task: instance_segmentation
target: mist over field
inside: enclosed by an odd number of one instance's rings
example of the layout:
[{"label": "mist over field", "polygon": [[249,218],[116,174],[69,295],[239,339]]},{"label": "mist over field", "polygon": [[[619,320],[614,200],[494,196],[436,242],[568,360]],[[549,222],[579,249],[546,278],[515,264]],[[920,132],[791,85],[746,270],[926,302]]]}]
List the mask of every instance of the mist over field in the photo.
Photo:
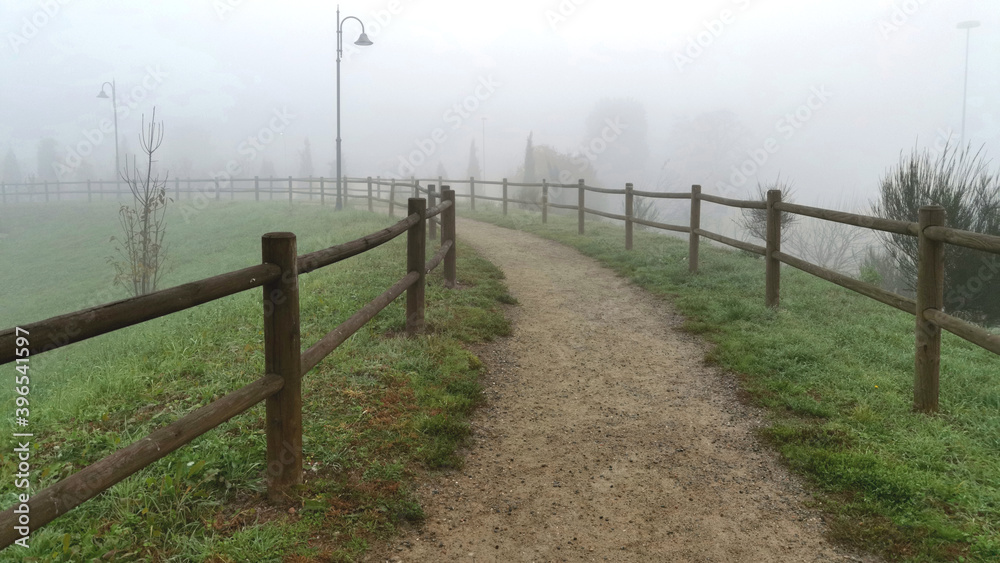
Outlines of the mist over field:
[{"label": "mist over field", "polygon": [[[640,189],[683,190],[698,182],[709,192],[737,197],[779,177],[795,185],[799,202],[837,206],[839,202],[870,201],[885,170],[913,148],[969,143],[993,156],[1000,147],[1000,65],[1000,9],[984,0],[938,1],[929,0],[808,2],[740,0],[656,3],[567,0],[478,3],[425,0],[379,0],[342,3],[340,15],[360,18],[373,46],[354,46],[362,27],[353,19],[345,20],[341,84],[343,174],[354,176],[468,178],[472,152],[485,179],[515,178],[524,159],[526,139],[573,158],[561,167],[538,170],[539,179],[575,181],[591,165],[598,185],[619,187],[628,180]],[[0,157],[6,157],[5,181],[112,178],[114,165],[111,100],[96,98],[104,81],[116,81],[121,153],[136,153],[141,118],[155,107],[166,131],[158,165],[173,177],[335,176],[336,98],[336,4],[316,1],[194,0],[148,3],[105,0],[5,0],[1,7]],[[961,140],[967,34],[969,50],[965,138]],[[967,31],[955,26],[971,19],[982,24]]]}]

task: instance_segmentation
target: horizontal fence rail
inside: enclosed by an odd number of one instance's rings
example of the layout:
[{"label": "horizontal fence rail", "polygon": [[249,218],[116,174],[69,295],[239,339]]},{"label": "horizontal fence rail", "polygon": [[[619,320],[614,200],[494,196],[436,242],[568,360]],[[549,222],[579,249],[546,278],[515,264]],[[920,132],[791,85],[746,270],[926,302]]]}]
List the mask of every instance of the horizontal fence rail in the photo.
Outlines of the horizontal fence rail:
[{"label": "horizontal fence rail", "polygon": [[[997,336],[942,311],[943,251],[948,244],[1000,255],[1000,237],[945,227],[943,216],[924,226],[916,221],[901,221],[783,202],[778,192],[770,194],[767,201],[734,199],[703,193],[697,184],[688,193],[636,190],[628,183],[623,190],[588,185],[581,179],[575,184],[568,183],[492,181],[473,178],[458,180],[430,179],[344,178],[342,191],[335,192],[335,200],[368,198],[369,210],[374,202],[386,204],[392,217],[401,196],[425,194],[433,200],[433,186],[448,183],[468,186],[465,193],[455,194],[474,210],[476,199],[501,203],[504,216],[510,204],[541,211],[542,223],[546,223],[550,209],[577,212],[579,234],[584,234],[586,214],[625,222],[625,249],[632,249],[633,225],[689,234],[688,268],[693,274],[699,271],[699,250],[702,237],[765,257],[765,304],[779,307],[781,262],[916,316],[918,337],[917,382],[914,388],[935,390],[915,397],[915,409],[929,412],[937,409],[935,356],[940,345],[940,327],[995,353]],[[781,251],[780,220],[783,212],[874,230],[918,238],[922,249],[920,256],[927,266],[917,281],[919,299],[909,299],[797,258]],[[173,179],[174,197],[193,197],[190,192],[207,193],[218,199],[221,192],[253,193],[258,200],[261,193],[287,193],[288,201],[298,194],[323,204],[333,181],[323,178],[254,178],[236,179]],[[765,247],[701,229],[701,202],[767,212]],[[85,182],[36,182],[16,185],[0,183],[2,202],[56,198],[73,193],[99,194],[107,184],[120,189],[123,182],[89,181]],[[303,273],[343,259],[382,243],[412,225],[390,227],[391,232],[374,233],[365,241],[355,241],[299,257],[299,270]],[[635,216],[634,197],[658,199],[686,199],[690,201],[690,222],[687,226],[662,223]],[[624,215],[586,205],[586,192],[624,197]],[[11,331],[0,332],[0,362],[12,361]],[[51,335],[45,340],[60,345],[103,333],[89,328],[85,336]],[[551,189],[577,190],[577,204],[551,198]],[[510,197],[510,187],[538,189],[535,200]],[[501,195],[477,193],[476,187],[501,186]],[[436,224],[432,222],[428,224],[433,237]],[[435,216],[433,203],[427,215]],[[67,191],[66,186],[76,186],[77,190]]]},{"label": "horizontal fence rail", "polygon": [[[625,249],[632,249],[632,230],[635,225],[689,234],[689,271],[697,273],[701,237],[765,257],[765,304],[778,308],[780,293],[780,264],[785,264],[915,316],[917,323],[917,350],[915,360],[914,410],[924,412],[937,411],[938,376],[941,328],[987,350],[1000,354],[1000,336],[942,311],[941,295],[943,291],[943,255],[945,243],[1000,255],[1000,237],[945,227],[943,215],[927,225],[782,202],[780,192],[771,190],[766,201],[734,199],[702,193],[700,185],[693,185],[690,193],[642,191],[627,183],[624,190],[587,186],[582,179],[576,184],[521,183],[504,180],[500,182],[473,181],[477,184],[500,184],[504,188],[502,200],[504,216],[508,213],[508,203],[516,203],[542,212],[542,223],[547,222],[548,208],[578,212],[578,234],[585,234],[585,215],[590,214],[625,223]],[[923,292],[924,300],[905,297],[798,258],[781,250],[780,222],[782,213],[791,213],[868,229],[917,237],[922,243],[921,262],[925,265],[917,281],[918,296]],[[700,222],[702,201],[736,208],[766,211],[767,217],[765,247],[702,229]],[[634,197],[690,200],[691,216],[689,225],[671,225],[635,217]],[[624,215],[586,206],[586,192],[624,196]],[[510,198],[507,190],[510,186],[540,188],[541,194],[538,200],[530,201]],[[550,201],[549,188],[578,189],[577,204]],[[470,191],[457,197],[490,199],[480,194],[475,195]],[[457,183],[471,183],[472,179]]]},{"label": "horizontal fence rail", "polygon": [[[16,335],[30,333],[32,346],[26,351],[33,355],[259,287],[263,290],[265,376],[200,408],[32,495],[26,503],[17,503],[0,514],[0,550],[8,546],[219,425],[262,401],[266,403],[266,471],[268,496],[273,502],[287,498],[293,486],[302,482],[302,428],[301,377],[402,294],[406,292],[406,333],[411,336],[423,332],[425,275],[443,262],[445,287],[456,287],[455,192],[443,186],[441,203],[427,210],[424,198],[409,198],[407,216],[392,226],[343,244],[298,256],[294,233],[268,233],[262,237],[262,264],[148,294],[0,331],[0,364],[15,360]],[[300,344],[298,276],[375,248],[403,234],[407,234],[407,274],[303,352]],[[434,216],[440,216],[441,244],[430,261],[425,261],[426,225]],[[30,528],[17,528],[25,504],[30,512]],[[413,191],[434,194],[433,187],[420,189],[416,181],[408,185]],[[390,182],[390,186],[408,186]]]}]

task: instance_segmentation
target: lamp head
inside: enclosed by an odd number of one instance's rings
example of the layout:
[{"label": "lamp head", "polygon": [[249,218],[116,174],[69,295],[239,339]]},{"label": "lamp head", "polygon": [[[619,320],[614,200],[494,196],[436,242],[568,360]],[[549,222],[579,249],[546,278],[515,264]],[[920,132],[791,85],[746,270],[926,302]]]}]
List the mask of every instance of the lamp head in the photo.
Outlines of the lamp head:
[{"label": "lamp head", "polygon": [[355,41],[354,45],[365,46],[370,46],[374,43],[370,40],[365,32],[362,32],[359,37],[357,41]]},{"label": "lamp head", "polygon": [[968,21],[964,21],[957,24],[957,29],[969,29],[974,28],[980,26],[980,22],[975,20],[970,20]]},{"label": "lamp head", "polygon": [[106,99],[109,98],[103,87],[101,91],[97,96],[98,98],[102,98]]}]

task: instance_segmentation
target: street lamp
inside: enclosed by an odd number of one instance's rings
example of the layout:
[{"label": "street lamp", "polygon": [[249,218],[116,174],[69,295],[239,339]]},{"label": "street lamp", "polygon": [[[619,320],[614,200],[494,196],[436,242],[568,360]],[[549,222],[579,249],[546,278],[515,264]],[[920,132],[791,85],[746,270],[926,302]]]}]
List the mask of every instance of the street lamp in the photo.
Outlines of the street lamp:
[{"label": "street lamp", "polygon": [[969,38],[971,33],[971,29],[979,26],[981,22],[973,20],[964,21],[957,24],[957,29],[965,29],[967,32],[965,70],[963,100],[961,135],[960,139],[963,144],[965,141],[965,133],[966,113],[967,95],[968,73],[969,49]]},{"label": "street lamp", "polygon": [[486,118],[485,115],[482,119],[483,128],[482,131],[482,154],[483,162],[481,172],[483,180],[487,178],[486,173],[486,151],[485,134]]},{"label": "street lamp", "polygon": [[342,55],[342,47],[343,43],[342,32],[343,23],[349,19],[353,19],[359,22],[362,28],[362,32],[354,44],[361,46],[369,46],[373,44],[366,35],[363,22],[355,16],[346,16],[342,21],[340,17],[339,4],[337,10],[337,78],[337,126],[336,149],[337,171],[337,192],[335,210],[342,210],[342,204],[341,141],[340,89],[340,66]]},{"label": "street lamp", "polygon": [[100,92],[97,96],[99,98],[110,98],[105,91],[106,86],[110,85],[112,94],[111,98],[113,106],[115,134],[115,160],[116,166],[115,175],[117,184],[117,177],[121,172],[119,157],[118,126],[117,115],[116,92],[115,83],[113,79],[112,81],[103,83]]}]

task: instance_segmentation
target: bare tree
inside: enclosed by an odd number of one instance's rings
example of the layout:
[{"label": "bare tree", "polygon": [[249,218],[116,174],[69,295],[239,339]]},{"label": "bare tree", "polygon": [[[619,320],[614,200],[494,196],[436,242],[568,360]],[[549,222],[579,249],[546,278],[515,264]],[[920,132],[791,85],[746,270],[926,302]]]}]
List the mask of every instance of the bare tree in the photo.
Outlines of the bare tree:
[{"label": "bare tree", "polygon": [[855,272],[861,263],[869,235],[862,228],[826,220],[808,218],[804,218],[800,224],[788,234],[787,239],[781,243],[788,248],[790,252],[805,260],[825,268],[847,274]]},{"label": "bare tree", "polygon": [[[801,216],[799,225],[788,233],[787,239],[781,243],[792,253],[803,259],[822,267],[850,275],[856,273],[864,260],[867,248],[874,236],[867,229],[830,221]],[[839,202],[828,204],[818,203],[817,207],[853,212],[857,212],[858,206],[842,198]]]},{"label": "bare tree", "polygon": [[[767,209],[741,209],[741,216],[733,221],[749,234],[761,240],[767,240]],[[750,197],[761,201],[766,201],[768,191],[774,189],[781,190],[782,201],[792,202],[795,191],[790,183],[784,182],[779,177],[774,182],[763,185],[758,182],[756,189],[756,197]],[[793,224],[797,222],[798,216],[790,213],[781,213],[781,235],[784,240]]]},{"label": "bare tree", "polygon": [[170,199],[166,197],[167,176],[160,180],[159,175],[153,176],[154,153],[160,148],[163,137],[163,124],[155,122],[155,107],[147,131],[143,115],[143,127],[140,133],[140,146],[146,157],[145,172],[140,171],[133,155],[131,170],[126,157],[126,168],[119,173],[131,190],[133,197],[131,205],[122,205],[119,210],[119,220],[122,236],[112,236],[110,241],[117,242],[115,247],[118,257],[108,257],[108,261],[115,269],[114,284],[123,286],[134,296],[144,295],[156,290],[167,249],[163,243],[165,232],[165,210]]}]

